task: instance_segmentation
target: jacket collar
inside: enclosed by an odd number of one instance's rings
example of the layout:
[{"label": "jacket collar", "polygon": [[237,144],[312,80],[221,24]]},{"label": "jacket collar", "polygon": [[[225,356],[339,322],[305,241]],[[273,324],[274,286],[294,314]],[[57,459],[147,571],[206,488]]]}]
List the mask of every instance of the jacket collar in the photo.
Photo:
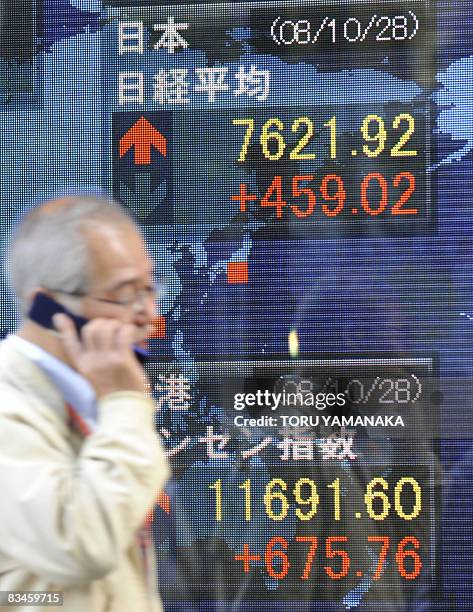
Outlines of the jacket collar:
[{"label": "jacket collar", "polygon": [[88,380],[68,365],[39,346],[16,335],[11,335],[7,338],[11,344],[32,361],[45,373],[59,391],[65,401],[88,423],[89,427],[95,427],[97,417],[96,400],[96,395],[94,389]]},{"label": "jacket collar", "polygon": [[42,369],[16,347],[9,337],[0,343],[0,380],[19,391],[38,400],[37,409],[42,411],[50,420],[52,415],[54,420],[61,422],[66,428],[68,418],[64,406],[64,399],[60,391]]}]

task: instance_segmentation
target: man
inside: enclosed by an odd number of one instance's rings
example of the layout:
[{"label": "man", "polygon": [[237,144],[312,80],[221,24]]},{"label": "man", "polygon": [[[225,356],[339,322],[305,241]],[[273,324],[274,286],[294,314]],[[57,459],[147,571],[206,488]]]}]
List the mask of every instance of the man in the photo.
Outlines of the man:
[{"label": "man", "polygon": [[[0,470],[1,486],[0,525],[0,591],[63,591],[65,612],[155,612],[162,609],[156,594],[156,574],[144,520],[169,474],[166,458],[153,425],[153,402],[145,395],[145,374],[131,346],[146,339],[154,312],[155,299],[151,264],[136,226],[118,205],[90,197],[71,197],[44,204],[28,213],[16,230],[9,253],[10,278],[24,317],[18,331],[0,344]],[[53,318],[56,330],[48,329],[28,318],[29,306],[40,291],[89,321],[78,334],[70,317],[58,313]],[[18,610],[39,610],[21,601]],[[46,602],[41,610],[57,610]]]}]

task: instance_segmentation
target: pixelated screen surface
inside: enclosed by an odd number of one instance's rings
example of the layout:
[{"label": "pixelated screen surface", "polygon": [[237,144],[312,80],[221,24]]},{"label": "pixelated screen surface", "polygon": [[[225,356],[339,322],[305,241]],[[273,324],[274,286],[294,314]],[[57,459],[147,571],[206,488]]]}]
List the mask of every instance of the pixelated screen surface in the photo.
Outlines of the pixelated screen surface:
[{"label": "pixelated screen surface", "polygon": [[[155,509],[153,523],[159,587],[166,610],[472,610],[473,374],[472,246],[473,204],[473,2],[441,0],[345,0],[216,2],[131,0],[41,0],[19,3],[7,0],[0,9],[1,217],[4,242],[18,218],[33,205],[63,193],[105,193],[124,204],[141,226],[162,285],[147,368],[156,405],[156,429],[161,436],[174,472]],[[14,330],[18,315],[6,278],[2,277],[1,334]]]}]

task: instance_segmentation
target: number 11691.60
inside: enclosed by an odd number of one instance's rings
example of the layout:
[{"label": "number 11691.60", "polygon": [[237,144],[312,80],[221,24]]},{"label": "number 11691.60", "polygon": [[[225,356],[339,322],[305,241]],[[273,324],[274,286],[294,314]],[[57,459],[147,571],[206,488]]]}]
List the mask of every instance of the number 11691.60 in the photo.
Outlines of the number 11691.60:
[{"label": "number 11691.60", "polygon": [[[383,477],[372,478],[367,484],[361,499],[352,501],[364,504],[367,517],[375,521],[384,521],[394,512],[402,521],[413,521],[422,514],[422,488],[418,481],[411,476],[404,476],[395,483],[393,494],[389,492],[389,482]],[[284,521],[292,511],[299,521],[311,521],[316,515],[321,501],[317,485],[311,478],[302,477],[297,480],[292,490],[284,479],[274,478],[266,484],[262,500],[267,517],[274,521]],[[250,522],[253,514],[255,483],[249,478],[237,487],[244,492],[243,498],[244,520]],[[325,488],[332,490],[333,508],[333,521],[340,521],[342,517],[341,479],[337,478]],[[218,479],[208,487],[215,492],[215,520],[221,522],[223,517],[223,491],[222,480]],[[238,513],[237,499],[232,493],[232,509]],[[355,518],[361,518],[361,513],[357,512]]]}]

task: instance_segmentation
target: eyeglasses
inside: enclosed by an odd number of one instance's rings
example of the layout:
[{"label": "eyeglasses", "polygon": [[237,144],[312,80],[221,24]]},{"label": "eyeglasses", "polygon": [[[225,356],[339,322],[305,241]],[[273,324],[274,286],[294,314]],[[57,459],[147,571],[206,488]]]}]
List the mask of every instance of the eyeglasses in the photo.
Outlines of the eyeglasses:
[{"label": "eyeglasses", "polygon": [[88,297],[93,300],[127,308],[132,306],[134,311],[139,311],[150,299],[155,300],[162,289],[162,284],[158,283],[143,288],[135,292],[133,296],[121,298],[122,299],[113,299],[96,296],[80,291],[67,291],[56,289],[44,288],[49,291],[71,296],[76,297]]}]

